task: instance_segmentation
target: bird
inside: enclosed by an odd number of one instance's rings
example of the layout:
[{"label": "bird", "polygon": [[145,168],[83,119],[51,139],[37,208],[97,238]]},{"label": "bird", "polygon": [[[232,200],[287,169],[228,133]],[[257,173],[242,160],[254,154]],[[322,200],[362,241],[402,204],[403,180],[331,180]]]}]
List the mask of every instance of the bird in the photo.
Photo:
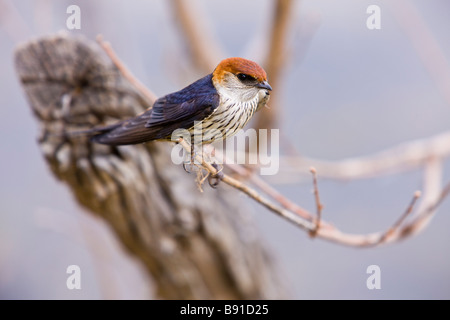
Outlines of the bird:
[{"label": "bird", "polygon": [[[211,73],[180,90],[166,95],[156,100],[150,108],[135,117],[102,127],[98,127],[77,133],[89,134],[92,142],[114,146],[137,144],[155,140],[160,141],[178,141],[179,136],[175,134],[180,129],[187,131],[190,137],[191,157],[190,164],[194,165],[194,144],[200,143],[202,145],[225,139],[235,134],[244,127],[256,112],[266,105],[269,100],[272,88],[268,82],[265,70],[254,61],[238,57],[231,57],[221,61]],[[223,179],[223,173],[216,164],[212,163],[217,173],[208,177],[208,182],[213,188],[217,187],[219,181]],[[190,173],[184,162],[182,167]]]},{"label": "bird", "polygon": [[109,125],[88,130],[92,142],[114,146],[123,145],[137,144],[155,140],[164,141],[173,141],[172,133],[178,129],[185,129],[190,133],[192,141],[199,141],[203,144],[225,139],[235,134],[246,125],[255,113],[267,104],[272,88],[268,82],[265,70],[254,61],[238,57],[231,57],[221,61],[213,71],[209,74],[178,91],[168,94],[157,99],[151,107],[137,116]]}]

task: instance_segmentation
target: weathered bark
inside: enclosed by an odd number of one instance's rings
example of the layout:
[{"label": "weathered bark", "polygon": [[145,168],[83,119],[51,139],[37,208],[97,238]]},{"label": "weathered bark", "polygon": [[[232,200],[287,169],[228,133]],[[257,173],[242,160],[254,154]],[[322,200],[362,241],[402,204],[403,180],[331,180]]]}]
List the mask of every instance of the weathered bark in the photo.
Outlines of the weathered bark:
[{"label": "weathered bark", "polygon": [[194,177],[172,163],[170,157],[170,143],[157,142],[131,146],[115,147],[93,144],[84,136],[68,137],[58,133],[82,129],[134,115],[149,107],[149,103],[123,78],[115,66],[107,59],[95,44],[82,38],[75,38],[60,34],[24,44],[16,52],[15,59],[17,71],[33,111],[41,125],[40,147],[55,176],[69,186],[79,202],[93,213],[100,216],[111,226],[123,245],[145,265],[157,288],[156,297],[167,299],[275,299],[285,297],[285,291],[270,255],[259,237],[243,200],[236,191],[222,184],[216,191],[206,187],[203,193],[199,192],[194,181]]}]

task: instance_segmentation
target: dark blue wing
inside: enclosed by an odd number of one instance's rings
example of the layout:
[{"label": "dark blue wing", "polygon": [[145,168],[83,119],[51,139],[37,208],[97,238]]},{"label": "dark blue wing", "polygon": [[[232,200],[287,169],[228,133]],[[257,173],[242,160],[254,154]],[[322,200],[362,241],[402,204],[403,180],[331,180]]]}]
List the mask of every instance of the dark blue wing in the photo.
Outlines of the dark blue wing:
[{"label": "dark blue wing", "polygon": [[220,98],[212,82],[212,74],[202,78],[183,89],[177,92],[169,94],[158,99],[151,108],[135,118],[129,119],[107,127],[97,129],[98,134],[91,138],[94,142],[113,145],[136,144],[152,140],[165,139],[169,138],[174,130],[181,128],[187,129],[193,126],[195,121],[201,121],[210,115],[219,106]]},{"label": "dark blue wing", "polygon": [[174,122],[187,120],[193,118],[192,123],[196,120],[202,120],[214,110],[219,105],[219,96],[212,82],[212,76],[211,74],[202,78],[183,89],[177,92],[169,94],[157,100],[153,105],[150,119],[147,123],[147,127],[163,124],[169,122]]}]

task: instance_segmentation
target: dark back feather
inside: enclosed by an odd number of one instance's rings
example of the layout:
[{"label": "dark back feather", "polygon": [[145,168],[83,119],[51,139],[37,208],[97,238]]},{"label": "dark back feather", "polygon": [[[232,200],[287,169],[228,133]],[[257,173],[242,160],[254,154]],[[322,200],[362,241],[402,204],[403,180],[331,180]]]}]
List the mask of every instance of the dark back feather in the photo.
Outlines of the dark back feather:
[{"label": "dark back feather", "polygon": [[198,80],[180,91],[169,94],[158,99],[151,108],[140,115],[134,118],[120,122],[121,123],[98,129],[101,133],[92,137],[92,141],[103,144],[116,145],[135,144],[153,140],[165,139],[169,139],[173,131],[181,128],[188,129],[193,126],[195,121],[201,121],[208,117],[219,105],[220,98],[212,82],[212,73]]}]

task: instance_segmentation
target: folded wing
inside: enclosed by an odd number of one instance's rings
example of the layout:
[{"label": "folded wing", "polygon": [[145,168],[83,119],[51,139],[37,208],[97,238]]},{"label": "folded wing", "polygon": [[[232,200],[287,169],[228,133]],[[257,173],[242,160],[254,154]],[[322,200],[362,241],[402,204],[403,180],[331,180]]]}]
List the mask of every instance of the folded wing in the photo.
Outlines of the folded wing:
[{"label": "folded wing", "polygon": [[170,139],[172,132],[177,129],[188,129],[192,127],[195,121],[201,121],[206,118],[218,107],[220,99],[218,94],[212,83],[212,75],[208,75],[185,88],[177,92],[165,96],[157,100],[150,109],[132,119],[125,120],[109,126],[93,129],[97,134],[90,139],[94,142],[111,145],[118,145],[135,144],[153,140]]}]

